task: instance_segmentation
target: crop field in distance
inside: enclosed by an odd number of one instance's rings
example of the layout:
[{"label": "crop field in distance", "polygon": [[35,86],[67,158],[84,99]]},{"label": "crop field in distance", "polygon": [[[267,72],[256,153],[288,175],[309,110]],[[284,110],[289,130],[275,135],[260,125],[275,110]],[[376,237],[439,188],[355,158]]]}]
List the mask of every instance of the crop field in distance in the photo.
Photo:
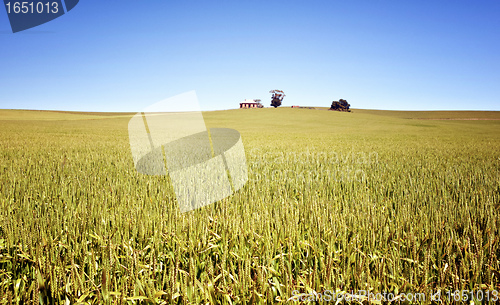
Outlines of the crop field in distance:
[{"label": "crop field in distance", "polygon": [[[135,170],[130,149],[127,126],[131,113],[90,113],[14,110],[0,110],[0,304],[237,304],[310,303],[293,296],[330,291],[341,293],[363,290],[375,293],[433,293],[441,291],[500,291],[500,113],[475,111],[423,112],[360,110],[344,113],[316,109],[267,108],[203,112],[208,128],[226,127],[240,131],[245,149],[249,176],[248,184],[228,198],[197,210],[180,213],[169,177],[141,175]],[[351,303],[380,304],[376,301],[360,300]]]}]

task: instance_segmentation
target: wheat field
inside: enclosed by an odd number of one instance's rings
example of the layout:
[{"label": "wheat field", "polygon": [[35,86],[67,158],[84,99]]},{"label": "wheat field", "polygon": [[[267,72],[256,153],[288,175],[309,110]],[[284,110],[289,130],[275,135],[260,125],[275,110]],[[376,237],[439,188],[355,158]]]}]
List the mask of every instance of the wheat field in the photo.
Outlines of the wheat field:
[{"label": "wheat field", "polygon": [[[249,176],[248,184],[228,198],[197,210],[181,214],[168,176],[147,176],[136,173],[130,150],[127,127],[131,114],[0,110],[0,304],[258,304],[323,302],[298,296],[320,294],[328,290],[343,294],[358,291],[431,294],[436,291],[500,291],[500,112],[399,112],[364,110],[343,113],[314,109],[266,108],[203,112],[206,123],[209,128],[227,127],[240,131],[245,149]],[[381,303],[377,301],[357,300],[350,303]]]}]

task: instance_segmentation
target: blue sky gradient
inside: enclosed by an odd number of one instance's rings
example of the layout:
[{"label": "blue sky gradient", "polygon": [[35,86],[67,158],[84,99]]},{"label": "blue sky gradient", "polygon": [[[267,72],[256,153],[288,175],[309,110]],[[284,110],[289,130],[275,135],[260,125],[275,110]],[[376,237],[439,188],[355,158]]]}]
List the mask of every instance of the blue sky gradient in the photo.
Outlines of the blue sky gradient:
[{"label": "blue sky gradient", "polygon": [[203,0],[175,1],[148,0],[144,1],[106,1],[82,0],[74,9],[63,16],[41,26],[15,34],[11,32],[6,11],[0,7],[0,108],[93,111],[138,111],[155,102],[191,90],[196,90],[202,108],[208,110],[236,108],[243,99],[258,98],[269,107],[272,88],[284,90],[286,94],[283,105],[329,106],[333,100],[344,98],[355,108],[405,110],[500,110],[500,0],[408,1],[363,0],[341,1],[262,1],[258,0],[236,1]]}]

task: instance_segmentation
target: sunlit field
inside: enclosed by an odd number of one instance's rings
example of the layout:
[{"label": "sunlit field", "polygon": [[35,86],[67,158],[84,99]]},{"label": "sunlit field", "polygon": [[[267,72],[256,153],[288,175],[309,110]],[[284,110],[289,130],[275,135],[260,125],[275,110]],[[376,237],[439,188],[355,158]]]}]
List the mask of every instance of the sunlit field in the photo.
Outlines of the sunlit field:
[{"label": "sunlit field", "polygon": [[[203,114],[208,128],[227,127],[240,131],[246,152],[249,180],[244,187],[226,199],[194,211],[180,213],[168,176],[146,176],[136,172],[131,155],[127,127],[131,113],[74,113],[39,111],[0,110],[0,304],[239,304],[304,303],[326,300],[310,297],[330,290],[344,296],[360,290],[376,293],[426,293],[427,299],[441,289],[442,303],[449,303],[447,291],[468,291],[490,293],[492,305],[494,291],[500,291],[500,112],[397,112],[354,109],[350,114],[316,109],[265,108],[207,112]],[[351,302],[378,303],[364,299]]]}]

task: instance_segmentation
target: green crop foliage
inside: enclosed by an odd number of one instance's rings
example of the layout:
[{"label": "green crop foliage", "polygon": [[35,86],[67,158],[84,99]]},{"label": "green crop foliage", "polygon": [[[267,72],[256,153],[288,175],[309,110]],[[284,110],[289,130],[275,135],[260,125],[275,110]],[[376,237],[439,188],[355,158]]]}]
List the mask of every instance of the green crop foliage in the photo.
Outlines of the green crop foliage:
[{"label": "green crop foliage", "polygon": [[414,293],[463,290],[500,291],[500,114],[496,112],[399,112],[355,110],[351,114],[319,110],[278,108],[218,111],[203,113],[208,127],[234,128],[241,133],[247,156],[249,181],[243,188],[226,199],[194,211],[180,214],[168,176],[149,176],[138,174],[134,168],[128,140],[127,127],[131,114],[111,114],[0,110],[0,304],[251,304],[292,303],[294,294],[330,291],[345,293],[362,289],[373,292]]}]

